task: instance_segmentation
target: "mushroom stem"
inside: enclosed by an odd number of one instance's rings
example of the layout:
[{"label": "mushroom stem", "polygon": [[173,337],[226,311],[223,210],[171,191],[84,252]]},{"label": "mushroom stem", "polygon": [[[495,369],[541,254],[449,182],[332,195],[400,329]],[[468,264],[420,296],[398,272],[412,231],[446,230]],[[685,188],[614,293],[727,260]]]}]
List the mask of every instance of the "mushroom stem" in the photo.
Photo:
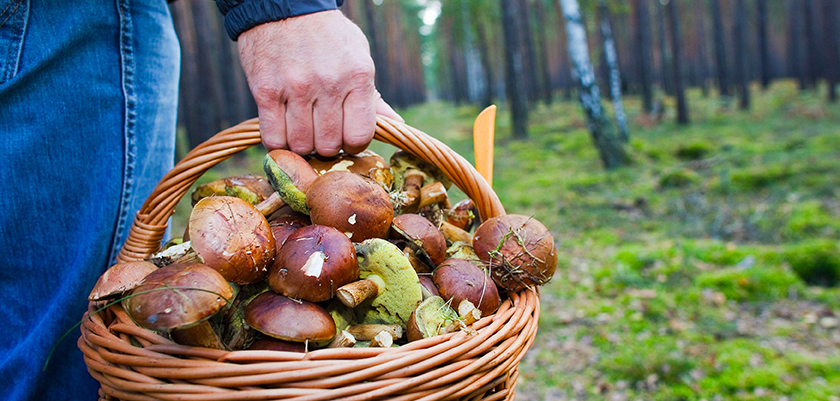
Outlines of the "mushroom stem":
[{"label": "mushroom stem", "polygon": [[403,328],[398,325],[376,324],[358,324],[347,327],[346,331],[354,336],[358,341],[372,341],[376,336],[382,332],[386,332],[394,339],[402,338],[403,332]]},{"label": "mushroom stem", "polygon": [[378,294],[379,290],[379,286],[375,281],[368,279],[362,279],[345,285],[339,288],[336,292],[337,298],[345,305],[352,308],[357,306],[367,299]]},{"label": "mushroom stem", "polygon": [[439,228],[448,243],[463,242],[468,243],[472,243],[472,234],[446,221],[442,221]]},{"label": "mushroom stem", "polygon": [[477,308],[473,303],[468,300],[463,300],[458,306],[458,312],[464,323],[466,325],[472,324],[480,319],[482,314],[480,309]]},{"label": "mushroom stem", "polygon": [[355,346],[357,342],[355,336],[346,330],[341,330],[331,341],[327,346],[327,348],[349,348]]},{"label": "mushroom stem", "polygon": [[419,203],[421,199],[421,188],[426,178],[426,174],[419,170],[413,169],[408,169],[404,174],[404,182],[402,191],[405,198],[401,209],[403,213],[413,212],[419,209]]},{"label": "mushroom stem", "polygon": [[369,346],[372,347],[390,348],[393,344],[394,340],[393,336],[387,331],[383,330],[374,336],[370,341]]},{"label": "mushroom stem", "polygon": [[267,217],[286,205],[279,193],[276,191],[271,193],[267,198],[255,205],[256,209],[265,216]]},{"label": "mushroom stem", "polygon": [[224,350],[225,348],[214,329],[209,322],[206,320],[190,327],[172,330],[171,335],[172,339],[178,344],[201,347]]},{"label": "mushroom stem", "polygon": [[420,209],[435,204],[448,203],[448,195],[445,187],[440,181],[423,186],[420,190],[420,199],[418,207]]}]

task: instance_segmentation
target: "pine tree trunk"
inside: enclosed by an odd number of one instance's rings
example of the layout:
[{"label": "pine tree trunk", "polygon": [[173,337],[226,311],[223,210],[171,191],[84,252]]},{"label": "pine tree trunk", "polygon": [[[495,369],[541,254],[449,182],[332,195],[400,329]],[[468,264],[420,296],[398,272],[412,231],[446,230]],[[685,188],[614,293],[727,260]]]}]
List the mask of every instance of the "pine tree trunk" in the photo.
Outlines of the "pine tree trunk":
[{"label": "pine tree trunk", "polygon": [[516,2],[509,0],[500,0],[502,9],[506,71],[505,79],[508,105],[510,104],[513,134],[515,138],[524,138],[528,137],[527,128],[528,111],[527,104],[526,85],[524,79],[523,56],[523,50],[520,45],[520,33],[516,19],[518,14]]},{"label": "pine tree trunk", "polygon": [[771,76],[769,51],[767,25],[767,0],[757,0],[756,6],[757,20],[757,34],[760,58],[760,76],[762,88],[767,89],[770,83]]},{"label": "pine tree trunk", "polygon": [[621,94],[621,80],[618,59],[615,48],[615,44],[610,21],[609,11],[605,0],[600,0],[598,6],[600,17],[600,27],[601,33],[604,39],[604,53],[609,73],[609,86],[620,139],[625,142],[629,142],[629,136],[627,128],[626,114],[623,105]]},{"label": "pine tree trunk", "polygon": [[708,87],[707,82],[710,70],[708,62],[708,55],[707,46],[708,42],[706,24],[706,14],[701,1],[695,1],[696,25],[696,32],[698,43],[698,56],[699,60],[697,68],[698,68],[699,82],[704,97],[708,97]]},{"label": "pine tree trunk", "polygon": [[682,75],[682,50],[681,52],[682,41],[678,9],[677,0],[670,0],[669,6],[670,12],[670,25],[672,50],[673,70],[673,78],[675,94],[677,99],[677,120],[679,124],[684,125],[689,123],[687,104],[685,96],[684,84]]},{"label": "pine tree trunk", "polygon": [[552,104],[552,88],[548,64],[548,51],[545,16],[545,8],[542,0],[538,0],[534,2],[536,6],[534,10],[538,26],[537,33],[537,44],[540,52],[539,63],[539,70],[542,82],[540,86],[540,93],[546,106]]},{"label": "pine tree trunk", "polygon": [[535,53],[530,14],[530,8],[528,0],[509,0],[518,3],[518,13],[517,18],[520,31],[520,40],[524,50],[523,55],[523,64],[526,75],[525,80],[527,87],[526,91],[527,95],[527,103],[529,107],[536,103],[536,99],[539,99],[540,94]]},{"label": "pine tree trunk", "polygon": [[828,85],[828,101],[833,103],[837,101],[837,94],[836,87],[840,78],[840,48],[837,24],[839,23],[837,10],[838,6],[835,0],[823,0],[821,13],[824,19],[824,38],[826,45],[825,51],[826,51],[825,63],[826,77]]},{"label": "pine tree trunk", "polygon": [[377,70],[375,77],[375,84],[378,89],[387,95],[387,88],[390,88],[386,71],[385,46],[380,37],[379,19],[376,14],[374,7],[373,0],[362,0],[364,7],[364,12],[366,21],[367,35],[371,51],[371,55]]},{"label": "pine tree trunk", "polygon": [[788,32],[789,36],[788,43],[788,66],[790,76],[797,78],[799,84],[798,86],[800,90],[806,89],[806,76],[804,64],[804,53],[802,39],[803,35],[802,30],[802,8],[800,2],[803,0],[788,0],[788,18],[789,27]]},{"label": "pine tree trunk", "polygon": [[671,83],[669,78],[668,69],[667,41],[665,31],[664,5],[657,1],[653,3],[657,13],[657,26],[659,39],[660,61],[660,77],[663,90],[669,94],[673,94]]},{"label": "pine tree trunk", "polygon": [[638,70],[642,87],[643,109],[644,113],[651,113],[653,110],[653,78],[652,53],[650,31],[650,26],[649,5],[648,0],[637,0],[636,5],[636,35],[637,47],[639,55],[637,58],[638,64]]},{"label": "pine tree trunk", "polygon": [[735,46],[735,54],[740,56],[735,58],[736,68],[736,78],[738,83],[740,95],[739,100],[739,108],[744,110],[749,109],[750,105],[749,80],[749,65],[748,60],[750,52],[748,50],[745,24],[749,19],[746,13],[745,0],[736,0],[733,27],[733,35]]},{"label": "pine tree trunk", "polygon": [[599,90],[590,60],[585,28],[584,28],[577,0],[558,0],[562,8],[565,20],[569,55],[573,65],[572,73],[579,86],[580,100],[587,118],[587,124],[595,145],[599,152],[602,162],[607,169],[617,168],[626,162],[626,156],[623,144],[606,115],[602,106]]},{"label": "pine tree trunk", "polygon": [[726,58],[725,35],[720,7],[720,0],[709,0],[711,7],[711,14],[713,23],[713,27],[715,50],[715,57],[717,72],[717,78],[720,96],[725,100],[729,95],[729,84],[727,63]]},{"label": "pine tree trunk", "polygon": [[814,13],[815,11],[814,0],[804,0],[803,5],[803,15],[805,19],[805,28],[807,56],[806,71],[806,83],[809,88],[815,88],[817,79],[821,74],[820,68],[821,64],[821,54],[819,45],[820,41],[818,25]]}]

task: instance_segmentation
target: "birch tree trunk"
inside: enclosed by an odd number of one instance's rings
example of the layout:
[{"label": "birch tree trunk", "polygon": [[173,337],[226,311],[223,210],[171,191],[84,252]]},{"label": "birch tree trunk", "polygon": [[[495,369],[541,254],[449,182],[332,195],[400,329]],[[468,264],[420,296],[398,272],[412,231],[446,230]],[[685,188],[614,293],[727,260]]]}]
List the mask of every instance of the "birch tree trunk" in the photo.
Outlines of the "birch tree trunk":
[{"label": "birch tree trunk", "polygon": [[639,75],[642,87],[643,105],[644,112],[650,114],[653,110],[653,70],[652,61],[653,57],[651,44],[650,27],[649,4],[648,0],[636,0],[636,35],[637,47],[639,54],[637,58]]},{"label": "birch tree trunk", "polygon": [[566,29],[569,55],[573,65],[572,76],[578,82],[580,99],[587,121],[587,125],[604,166],[608,169],[614,169],[625,163],[627,159],[623,144],[606,115],[602,106],[599,90],[590,60],[585,30],[580,13],[580,8],[577,0],[558,0],[562,9],[566,23]]},{"label": "birch tree trunk", "polygon": [[609,86],[617,124],[620,139],[626,143],[629,139],[627,127],[626,115],[621,96],[621,80],[618,60],[616,52],[614,38],[612,32],[609,15],[609,11],[605,0],[600,0],[598,5],[600,17],[600,27],[601,33],[604,39],[604,53],[607,66],[609,73]]},{"label": "birch tree trunk", "polygon": [[685,96],[684,81],[682,71],[682,41],[677,0],[670,0],[669,6],[670,14],[670,20],[673,68],[673,77],[674,89],[677,101],[677,120],[679,124],[684,125],[689,123],[687,103]]},{"label": "birch tree trunk", "polygon": [[528,137],[527,128],[527,121],[528,117],[526,87],[524,75],[523,61],[524,57],[520,39],[518,24],[516,20],[518,13],[516,9],[517,5],[515,1],[507,0],[500,0],[502,9],[504,38],[506,73],[505,77],[507,101],[510,106],[513,132],[515,138],[524,138]]}]

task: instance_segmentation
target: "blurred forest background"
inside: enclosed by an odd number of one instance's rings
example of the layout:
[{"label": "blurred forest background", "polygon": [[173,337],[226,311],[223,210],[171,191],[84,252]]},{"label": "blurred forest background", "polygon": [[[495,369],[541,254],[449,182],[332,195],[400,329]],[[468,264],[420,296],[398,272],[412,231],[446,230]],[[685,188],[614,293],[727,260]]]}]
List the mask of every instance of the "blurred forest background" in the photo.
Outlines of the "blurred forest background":
[{"label": "blurred forest background", "polygon": [[[662,96],[683,97],[684,88],[700,88],[704,96],[716,88],[723,106],[751,107],[747,82],[758,81],[764,89],[775,79],[794,78],[801,90],[814,89],[821,79],[830,83],[827,102],[836,100],[836,84],[840,76],[838,41],[838,1],[831,0],[580,0],[582,22],[587,31],[586,44],[601,92],[614,98],[618,94],[642,96],[644,111],[655,121],[664,115]],[[340,9],[366,32],[377,69],[377,86],[386,100],[398,109],[432,100],[481,105],[505,102],[515,115],[514,134],[519,137],[527,136],[527,114],[536,104],[574,98],[578,85],[573,78],[576,68],[570,58],[562,1],[536,0],[347,0]],[[194,146],[220,130],[258,114],[237,59],[236,43],[226,37],[218,11],[210,1],[187,0],[172,3],[172,10],[183,53],[181,92],[180,125],[188,134],[189,146]],[[690,106],[678,103],[680,121],[689,122]],[[615,50],[615,71],[610,70],[608,46]],[[610,90],[611,73],[618,79],[620,92]]]},{"label": "blurred forest background", "polygon": [[[347,0],[342,10],[366,32],[377,69],[377,87],[408,123],[437,138],[472,161],[472,123],[485,104],[498,103],[494,189],[509,212],[534,216],[549,228],[558,244],[559,268],[553,280],[540,289],[541,311],[537,338],[520,364],[516,400],[707,400],[840,401],[840,106],[837,101],[839,0]],[[215,4],[206,0],[181,0],[171,4],[183,51],[179,148],[180,154],[221,130],[257,114],[237,59],[236,45],[225,36]],[[260,149],[251,148],[244,157],[227,160],[200,178],[199,183],[240,173],[262,173]],[[182,232],[191,206],[186,198],[176,213],[172,232]],[[371,146],[387,158],[386,148]]]}]

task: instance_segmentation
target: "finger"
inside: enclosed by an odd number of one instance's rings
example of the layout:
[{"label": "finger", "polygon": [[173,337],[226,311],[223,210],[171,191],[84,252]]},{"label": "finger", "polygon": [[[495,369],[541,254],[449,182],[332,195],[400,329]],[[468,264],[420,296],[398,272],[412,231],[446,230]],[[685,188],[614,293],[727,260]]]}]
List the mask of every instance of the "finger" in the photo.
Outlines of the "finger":
[{"label": "finger", "polygon": [[286,126],[286,120],[285,116],[286,108],[284,104],[278,101],[271,108],[266,105],[258,110],[261,139],[264,146],[268,151],[276,149],[287,149]]},{"label": "finger", "polygon": [[381,96],[378,96],[378,100],[376,102],[376,112],[377,114],[385,116],[403,123],[405,122],[403,118],[397,113],[393,109],[388,103],[384,101]]},{"label": "finger", "polygon": [[313,131],[313,107],[310,99],[302,98],[289,99],[286,105],[286,111],[285,115],[286,127],[286,136],[288,144],[288,149],[298,154],[305,155],[311,154],[314,148]]},{"label": "finger", "polygon": [[372,86],[370,90],[364,89],[358,89],[350,91],[344,100],[343,111],[344,109],[343,128],[343,148],[345,152],[353,154],[361,152],[369,145],[373,138],[376,124],[375,112],[372,100],[374,95]]},{"label": "finger", "polygon": [[337,97],[321,97],[313,106],[314,144],[314,148],[317,153],[324,156],[334,156],[341,150],[343,141],[342,135],[343,123],[343,113],[341,99]]}]

